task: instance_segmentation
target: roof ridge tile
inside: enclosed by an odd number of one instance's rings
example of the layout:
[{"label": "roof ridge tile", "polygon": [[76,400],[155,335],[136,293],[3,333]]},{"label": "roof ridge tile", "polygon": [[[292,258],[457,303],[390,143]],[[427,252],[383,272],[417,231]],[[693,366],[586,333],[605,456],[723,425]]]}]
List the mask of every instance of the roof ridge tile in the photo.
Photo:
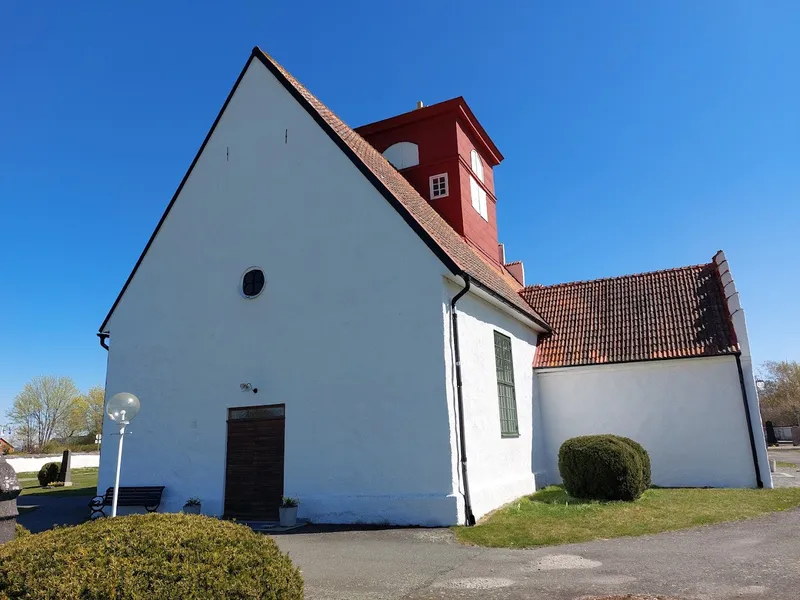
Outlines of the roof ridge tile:
[{"label": "roof ridge tile", "polygon": [[615,281],[661,274],[666,274],[676,272],[687,272],[713,266],[715,263],[704,263],[700,264],[677,267],[651,271],[600,278],[588,280],[578,280],[547,285],[537,284],[528,285],[523,288],[523,292],[530,289],[550,289],[559,287],[578,286],[585,284],[593,284],[603,282],[611,282]]}]

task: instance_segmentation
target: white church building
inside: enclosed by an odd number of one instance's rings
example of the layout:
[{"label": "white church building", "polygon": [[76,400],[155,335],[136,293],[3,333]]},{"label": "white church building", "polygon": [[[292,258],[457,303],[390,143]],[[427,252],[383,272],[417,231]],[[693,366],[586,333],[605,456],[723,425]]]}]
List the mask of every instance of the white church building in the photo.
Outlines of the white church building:
[{"label": "white church building", "polygon": [[[504,158],[461,97],[352,130],[269,56],[256,47],[245,66],[97,335],[108,350],[107,397],[119,392],[135,393],[143,404],[126,440],[120,485],[165,485],[161,510],[178,511],[190,496],[201,497],[203,513],[247,520],[274,520],[282,494],[300,499],[299,517],[323,523],[382,522],[429,525],[465,523],[559,478],[556,453],[564,439],[585,433],[617,433],[638,440],[651,454],[654,484],[665,486],[771,487],[744,315],[724,253],[701,265],[607,279],[546,286],[526,286],[522,263],[508,262],[498,238],[493,170]],[[113,485],[116,443],[101,451],[99,489]],[[107,419],[104,440],[117,428]]]}]

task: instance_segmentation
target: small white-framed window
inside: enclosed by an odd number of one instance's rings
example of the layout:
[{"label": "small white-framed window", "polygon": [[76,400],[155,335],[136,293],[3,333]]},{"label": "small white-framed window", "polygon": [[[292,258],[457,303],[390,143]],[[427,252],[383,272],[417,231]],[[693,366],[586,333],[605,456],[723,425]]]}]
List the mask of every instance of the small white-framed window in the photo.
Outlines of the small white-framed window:
[{"label": "small white-framed window", "polygon": [[484,220],[488,221],[487,195],[482,186],[476,181],[474,177],[470,176],[471,201],[474,208],[481,216]]},{"label": "small white-framed window", "polygon": [[483,164],[480,156],[477,151],[473,149],[471,152],[471,166],[472,170],[481,182],[484,182],[484,173]]},{"label": "small white-framed window", "polygon": [[435,199],[445,197],[449,195],[448,178],[447,172],[442,174],[434,175],[429,178],[430,186],[430,198]]}]

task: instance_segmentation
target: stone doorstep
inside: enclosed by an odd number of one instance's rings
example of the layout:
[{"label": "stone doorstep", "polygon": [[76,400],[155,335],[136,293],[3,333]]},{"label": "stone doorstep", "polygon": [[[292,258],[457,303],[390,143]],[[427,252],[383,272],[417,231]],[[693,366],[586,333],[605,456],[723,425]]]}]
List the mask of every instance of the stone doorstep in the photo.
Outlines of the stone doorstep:
[{"label": "stone doorstep", "polygon": [[281,533],[301,528],[309,524],[309,520],[304,520],[298,519],[296,524],[294,526],[284,527],[277,521],[240,521],[240,523],[249,527],[256,532],[265,533]]}]

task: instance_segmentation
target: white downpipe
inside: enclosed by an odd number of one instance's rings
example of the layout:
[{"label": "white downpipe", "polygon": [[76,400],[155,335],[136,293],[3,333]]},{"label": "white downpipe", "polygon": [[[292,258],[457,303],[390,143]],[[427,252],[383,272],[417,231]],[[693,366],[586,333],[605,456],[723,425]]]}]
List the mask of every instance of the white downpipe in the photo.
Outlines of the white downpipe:
[{"label": "white downpipe", "polygon": [[112,507],[112,517],[116,517],[117,513],[117,508],[120,474],[125,428],[126,424],[123,424],[120,429],[120,436],[116,469],[116,474]]}]

